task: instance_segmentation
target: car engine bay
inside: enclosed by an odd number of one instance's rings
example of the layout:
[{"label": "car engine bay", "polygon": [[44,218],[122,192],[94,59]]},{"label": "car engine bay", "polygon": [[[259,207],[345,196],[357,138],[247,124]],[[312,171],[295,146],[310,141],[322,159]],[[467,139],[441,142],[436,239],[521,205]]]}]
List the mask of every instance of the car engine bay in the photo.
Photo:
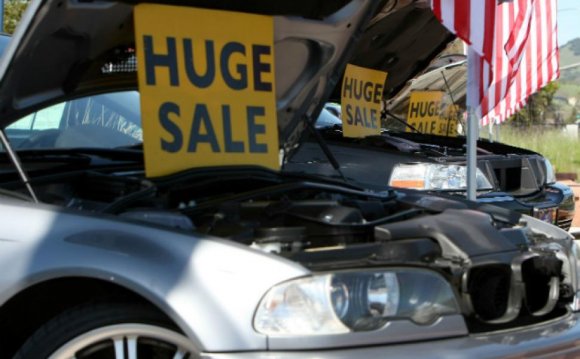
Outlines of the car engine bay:
[{"label": "car engine bay", "polygon": [[226,239],[295,261],[317,272],[346,269],[389,266],[426,268],[440,272],[453,286],[471,332],[485,332],[542,322],[568,313],[567,305],[574,300],[575,258],[573,241],[565,233],[553,228],[537,230],[534,226],[549,226],[527,221],[536,221],[496,207],[481,205],[409,191],[370,192],[336,181],[244,168],[239,170],[191,171],[155,180],[144,179],[139,172],[79,171],[55,177],[37,177],[31,182],[42,202],[71,209],[116,216],[125,220]]}]

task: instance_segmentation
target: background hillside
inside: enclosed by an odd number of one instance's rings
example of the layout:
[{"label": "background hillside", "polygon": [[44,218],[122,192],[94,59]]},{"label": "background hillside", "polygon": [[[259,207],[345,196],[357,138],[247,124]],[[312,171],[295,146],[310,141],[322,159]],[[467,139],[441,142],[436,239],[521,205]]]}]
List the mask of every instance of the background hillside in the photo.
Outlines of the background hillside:
[{"label": "background hillside", "polygon": [[576,63],[580,63],[580,38],[577,38],[564,45],[560,48],[560,62],[562,67]]},{"label": "background hillside", "polygon": [[[556,104],[560,109],[564,119],[568,122],[574,122],[579,111],[580,105],[580,38],[577,38],[560,47],[560,63],[561,73],[559,83],[559,88],[555,96]],[[578,64],[579,66],[566,69],[567,66],[575,65]]]}]

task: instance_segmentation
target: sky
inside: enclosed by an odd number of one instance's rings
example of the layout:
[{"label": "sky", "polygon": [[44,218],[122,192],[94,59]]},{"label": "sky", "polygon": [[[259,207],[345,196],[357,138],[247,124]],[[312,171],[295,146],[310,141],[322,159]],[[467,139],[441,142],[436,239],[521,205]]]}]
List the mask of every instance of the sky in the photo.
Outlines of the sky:
[{"label": "sky", "polygon": [[558,0],[558,41],[560,46],[575,38],[580,37],[580,0]]}]

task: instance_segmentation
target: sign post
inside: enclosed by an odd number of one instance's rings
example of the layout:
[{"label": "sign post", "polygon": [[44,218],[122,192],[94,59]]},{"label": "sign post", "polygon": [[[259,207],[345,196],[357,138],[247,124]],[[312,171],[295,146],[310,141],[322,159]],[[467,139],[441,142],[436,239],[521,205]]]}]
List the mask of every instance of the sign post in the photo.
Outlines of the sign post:
[{"label": "sign post", "polygon": [[467,112],[468,116],[467,121],[467,200],[476,201],[476,193],[477,147],[477,141],[479,133],[479,119],[477,115],[478,98],[477,97],[478,89],[479,67],[478,54],[470,47],[468,47],[467,62],[468,66],[467,77]]}]

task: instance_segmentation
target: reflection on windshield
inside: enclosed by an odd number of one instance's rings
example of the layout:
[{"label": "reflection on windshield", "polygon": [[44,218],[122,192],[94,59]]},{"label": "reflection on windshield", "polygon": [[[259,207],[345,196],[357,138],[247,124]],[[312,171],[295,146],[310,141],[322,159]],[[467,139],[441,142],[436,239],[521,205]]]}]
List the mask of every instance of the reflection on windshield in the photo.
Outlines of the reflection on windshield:
[{"label": "reflection on windshield", "polygon": [[[464,127],[462,121],[464,110],[459,106],[447,101],[438,100],[440,101],[416,102],[406,103],[408,108],[408,114],[394,114],[390,109],[384,109],[383,117],[381,115],[381,129],[390,133],[415,132],[451,137],[455,137],[459,134],[464,134]],[[317,128],[327,128],[336,125],[341,126],[341,104],[329,102],[325,104],[324,108],[317,121]],[[415,92],[413,95],[433,96],[433,94],[428,92],[423,91],[422,93]],[[442,92],[438,92],[442,100],[446,95]]]},{"label": "reflection on windshield", "polygon": [[8,126],[5,131],[11,143],[17,149],[31,149],[72,148],[80,147],[87,148],[110,148],[132,146],[141,143],[143,138],[140,115],[139,94],[135,91],[127,91],[91,96],[60,103],[30,114]]}]

